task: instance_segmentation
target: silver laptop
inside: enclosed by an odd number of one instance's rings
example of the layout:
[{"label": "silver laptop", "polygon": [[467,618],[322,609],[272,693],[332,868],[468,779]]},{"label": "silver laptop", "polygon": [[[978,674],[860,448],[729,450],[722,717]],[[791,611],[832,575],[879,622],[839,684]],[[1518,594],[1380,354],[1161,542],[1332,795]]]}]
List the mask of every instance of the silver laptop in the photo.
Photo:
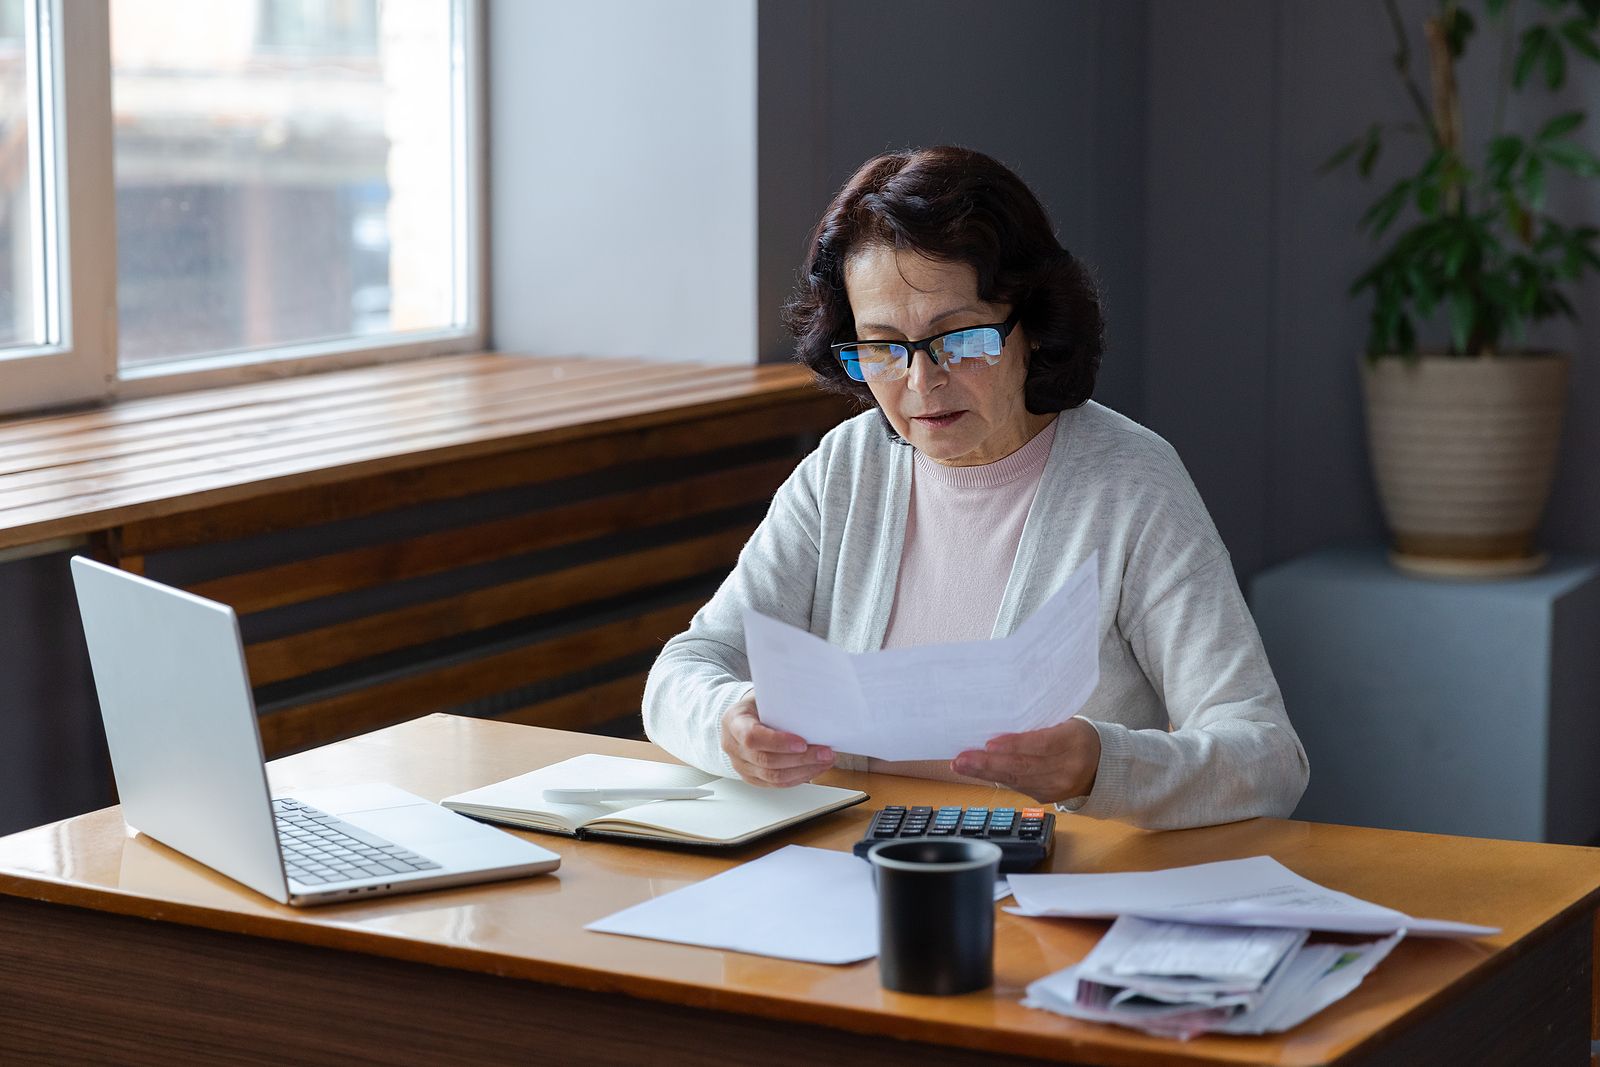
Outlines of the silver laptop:
[{"label": "silver laptop", "polygon": [[306,905],[537,874],[558,868],[558,854],[466,818],[388,784],[369,784],[299,790],[286,797],[271,797],[237,619],[229,607],[81,557],[73,557],[71,565],[124,818],[129,826],[283,904]]}]

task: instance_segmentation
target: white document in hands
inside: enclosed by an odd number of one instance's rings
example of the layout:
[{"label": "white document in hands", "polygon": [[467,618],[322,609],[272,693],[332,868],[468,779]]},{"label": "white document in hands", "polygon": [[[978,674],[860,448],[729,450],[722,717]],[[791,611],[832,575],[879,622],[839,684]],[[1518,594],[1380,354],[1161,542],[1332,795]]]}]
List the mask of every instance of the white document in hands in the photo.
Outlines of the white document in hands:
[{"label": "white document in hands", "polygon": [[1098,684],[1098,553],[1094,554],[1028,619],[1007,638],[849,653],[806,631],[745,609],[746,646],[762,722],[839,750],[891,760],[949,759],[1000,734],[1035,730],[1065,722],[1083,706]]}]

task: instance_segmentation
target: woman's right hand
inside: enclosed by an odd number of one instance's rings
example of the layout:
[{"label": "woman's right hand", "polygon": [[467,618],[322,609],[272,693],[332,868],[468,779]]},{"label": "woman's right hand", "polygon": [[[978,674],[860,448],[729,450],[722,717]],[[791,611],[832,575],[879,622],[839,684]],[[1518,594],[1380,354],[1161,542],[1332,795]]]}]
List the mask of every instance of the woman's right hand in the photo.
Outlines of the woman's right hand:
[{"label": "woman's right hand", "polygon": [[826,746],[813,746],[797,735],[765,725],[760,720],[753,694],[734,703],[723,716],[721,724],[721,747],[729,756],[737,773],[745,781],[759,786],[786,787],[807,782],[830,768],[834,762],[834,752]]}]

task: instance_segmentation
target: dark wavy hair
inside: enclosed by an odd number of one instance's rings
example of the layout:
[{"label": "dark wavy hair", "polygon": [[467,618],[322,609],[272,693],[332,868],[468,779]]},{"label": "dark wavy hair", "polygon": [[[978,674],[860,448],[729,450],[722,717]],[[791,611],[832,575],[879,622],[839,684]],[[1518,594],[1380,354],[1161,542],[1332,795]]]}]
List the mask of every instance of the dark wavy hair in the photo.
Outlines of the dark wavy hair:
[{"label": "dark wavy hair", "polygon": [[879,155],[863,164],[836,194],[814,230],[799,286],[783,309],[783,323],[797,339],[796,360],[808,366],[824,388],[854,396],[869,408],[874,402],[866,385],[849,379],[828,345],[855,338],[855,326],[844,283],[844,266],[855,253],[876,246],[912,251],[934,260],[966,263],[976,271],[979,299],[1021,308],[1021,324],[1037,350],[1031,352],[1024,388],[1025,406],[1034,415],[1074,409],[1091,398],[1104,346],[1104,322],[1097,286],[1088,268],[1058,243],[1044,208],[1028,187],[1007,167],[987,155],[954,145]]}]

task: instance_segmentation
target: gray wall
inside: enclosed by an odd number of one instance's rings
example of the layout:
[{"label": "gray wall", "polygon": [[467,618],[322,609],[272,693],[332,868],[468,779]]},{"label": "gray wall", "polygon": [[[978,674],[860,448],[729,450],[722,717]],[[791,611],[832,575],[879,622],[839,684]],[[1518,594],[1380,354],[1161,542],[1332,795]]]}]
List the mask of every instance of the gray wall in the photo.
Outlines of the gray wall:
[{"label": "gray wall", "polygon": [[1143,318],[1140,312],[1144,172],[1145,6],[1141,3],[1060,3],[1055,0],[842,0],[761,4],[759,9],[761,285],[762,358],[787,358],[790,344],[777,325],[776,310],[792,287],[808,233],[833,193],[864,160],[886,150],[953,142],[977,148],[1011,165],[1041,198],[1064,244],[1097,268],[1111,312],[1101,396],[1124,411],[1139,408]]},{"label": "gray wall", "polygon": [[110,778],[87,659],[67,567],[68,553],[56,553],[0,564],[0,834],[103,806],[111,795]]}]

